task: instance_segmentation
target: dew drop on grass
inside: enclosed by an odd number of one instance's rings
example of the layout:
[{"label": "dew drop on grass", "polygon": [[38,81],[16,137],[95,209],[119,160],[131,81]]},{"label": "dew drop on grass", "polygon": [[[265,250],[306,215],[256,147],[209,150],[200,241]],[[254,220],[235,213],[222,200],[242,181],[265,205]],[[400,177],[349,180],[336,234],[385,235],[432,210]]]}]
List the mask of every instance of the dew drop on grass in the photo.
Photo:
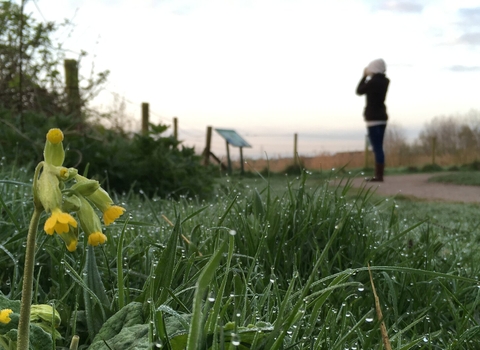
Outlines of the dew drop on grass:
[{"label": "dew drop on grass", "polygon": [[231,344],[234,346],[239,346],[241,342],[239,335],[235,333],[231,333]]},{"label": "dew drop on grass", "polygon": [[230,230],[229,233],[231,236],[235,236],[237,232],[234,230]]},{"label": "dew drop on grass", "polygon": [[373,318],[369,317],[364,320],[369,323],[373,322]]}]

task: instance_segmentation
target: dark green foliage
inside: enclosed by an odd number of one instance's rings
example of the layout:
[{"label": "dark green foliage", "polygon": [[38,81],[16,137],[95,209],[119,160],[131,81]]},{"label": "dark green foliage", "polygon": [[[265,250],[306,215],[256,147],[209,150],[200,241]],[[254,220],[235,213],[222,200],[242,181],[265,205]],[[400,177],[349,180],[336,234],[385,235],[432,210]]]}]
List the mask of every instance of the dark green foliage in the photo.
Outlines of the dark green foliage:
[{"label": "dark green foliage", "polygon": [[283,171],[285,174],[292,175],[300,175],[302,172],[302,166],[297,164],[293,164],[291,165],[290,165]]},{"label": "dark green foliage", "polygon": [[461,170],[471,170],[476,171],[480,170],[480,162],[478,161],[474,161],[474,162],[466,164],[461,166]]},{"label": "dark green foliage", "polygon": [[428,165],[424,165],[421,170],[423,172],[435,172],[442,171],[443,169],[442,167],[436,164],[426,164]]},{"label": "dark green foliage", "polygon": [[59,51],[52,47],[51,35],[58,29],[54,22],[38,23],[28,15],[21,13],[20,6],[10,1],[0,2],[0,63],[0,106],[13,110],[19,111],[20,109],[50,113],[57,113],[61,111],[62,103],[62,95],[59,83],[60,74],[57,68]]},{"label": "dark green foliage", "polygon": [[201,157],[195,154],[194,148],[185,147],[177,140],[172,137],[161,137],[160,134],[166,130],[167,126],[159,126],[147,135],[136,134],[130,139],[119,142],[113,142],[109,144],[111,148],[109,154],[101,154],[97,148],[94,154],[95,161],[88,161],[92,163],[91,170],[96,174],[101,174],[102,170],[108,170],[108,186],[117,191],[140,190],[149,196],[157,195],[163,197],[169,196],[177,198],[181,195],[205,197],[209,195],[213,188],[213,178],[212,173],[213,169],[200,166]]},{"label": "dark green foliage", "polygon": [[[21,130],[28,126],[28,122],[23,120],[25,113],[33,112],[47,116],[52,115],[65,114],[69,111],[62,74],[63,69],[64,51],[61,45],[54,41],[54,36],[59,28],[69,26],[68,21],[60,25],[53,22],[37,22],[31,15],[22,13],[20,6],[11,1],[0,1],[0,107],[10,110],[18,121],[17,127]],[[79,104],[83,105],[97,93],[100,85],[105,82],[109,72],[105,71],[90,76],[86,79],[81,79]],[[81,51],[80,58],[85,56],[86,52]]]},{"label": "dark green foliage", "polygon": [[66,160],[65,167],[75,166],[82,172],[88,170],[88,176],[97,178],[106,187],[118,193],[131,191],[142,191],[149,196],[173,197],[190,196],[208,197],[212,192],[216,168],[201,166],[201,156],[195,154],[194,148],[186,147],[172,137],[161,137],[162,133],[168,129],[165,125],[151,125],[152,131],[147,135],[128,134],[122,131],[108,129],[98,124],[86,124],[80,127],[71,124],[71,118],[67,116],[58,116],[47,118],[37,113],[26,113],[24,117],[28,127],[27,131],[21,132],[16,126],[10,112],[0,109],[0,122],[3,126],[0,130],[0,154],[6,164],[28,167],[32,168],[41,160],[45,136],[50,128],[57,127],[63,130],[65,135]]},{"label": "dark green foliage", "polygon": [[43,157],[43,150],[46,134],[50,128],[61,128],[66,135],[71,133],[76,129],[76,125],[72,124],[70,118],[62,115],[57,115],[47,118],[42,114],[28,111],[23,114],[23,121],[26,127],[22,132],[21,122],[11,110],[0,108],[0,154],[5,164],[14,165],[21,167],[27,166],[32,169]]},{"label": "dark green foliage", "polygon": [[69,149],[80,156],[79,169],[87,168],[90,175],[105,181],[107,187],[119,193],[131,190],[140,191],[151,197],[155,195],[163,197],[196,196],[205,197],[212,193],[213,187],[213,167],[203,167],[200,163],[201,157],[195,154],[194,148],[186,147],[172,137],[163,137],[159,135],[168,128],[161,125],[152,127],[153,131],[146,135],[120,135],[116,132],[105,129],[98,129],[97,139],[85,134],[77,137],[70,137]]},{"label": "dark green foliage", "polygon": [[415,173],[419,172],[419,171],[418,167],[412,166],[408,166],[410,167],[407,167],[406,171],[409,173]]}]

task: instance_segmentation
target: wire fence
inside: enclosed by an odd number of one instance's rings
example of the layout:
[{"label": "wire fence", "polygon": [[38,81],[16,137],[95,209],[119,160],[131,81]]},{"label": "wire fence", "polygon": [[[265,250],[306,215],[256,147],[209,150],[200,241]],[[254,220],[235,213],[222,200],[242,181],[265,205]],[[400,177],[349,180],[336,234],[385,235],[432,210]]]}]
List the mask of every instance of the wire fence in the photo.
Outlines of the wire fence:
[{"label": "wire fence", "polygon": [[[374,168],[374,157],[366,139],[366,135],[361,131],[339,136],[323,134],[307,133],[270,133],[245,129],[239,129],[240,133],[253,147],[242,149],[245,162],[245,169],[256,170],[260,171],[268,167],[271,171],[282,171],[295,164],[295,150],[302,167],[313,170],[339,168],[344,167],[348,169],[363,169]],[[480,160],[480,147],[474,148],[458,149],[454,152],[438,152],[442,147],[435,147],[434,142],[442,146],[442,140],[432,140],[432,145],[426,148],[410,147],[406,142],[390,139],[388,133],[385,140],[386,166],[393,168],[403,168],[420,169],[433,165],[446,168],[451,167],[457,167]],[[185,126],[180,118],[178,122],[177,135],[182,144],[188,147],[194,147],[197,154],[202,154],[206,145],[207,124],[203,128]],[[218,133],[213,133],[210,148],[213,153],[226,165],[227,155],[226,142]],[[167,117],[150,108],[149,114],[159,123],[172,127],[171,132],[173,136],[174,117]],[[141,108],[141,103],[137,103],[125,98],[121,97],[129,106],[129,112],[130,118],[138,119]],[[241,168],[240,161],[240,152],[235,148],[230,147],[229,153],[232,161],[232,168]],[[110,91],[112,95],[120,99],[120,94]],[[298,144],[294,144],[294,135],[298,135]]]}]

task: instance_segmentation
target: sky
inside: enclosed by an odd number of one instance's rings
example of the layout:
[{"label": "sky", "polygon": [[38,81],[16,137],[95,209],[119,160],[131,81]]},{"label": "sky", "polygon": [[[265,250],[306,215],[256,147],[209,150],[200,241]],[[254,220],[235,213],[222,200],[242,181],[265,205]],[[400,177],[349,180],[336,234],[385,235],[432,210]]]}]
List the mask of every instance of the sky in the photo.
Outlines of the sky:
[{"label": "sky", "polygon": [[[178,119],[179,139],[200,153],[205,146],[207,127],[233,129],[253,147],[243,149],[244,158],[293,156],[294,134],[297,134],[297,152],[302,155],[362,150],[365,144],[365,126],[362,115],[365,98],[354,93],[366,65],[374,59],[383,58],[387,65],[387,75],[391,81],[386,101],[390,125],[402,130],[409,139],[415,139],[424,126],[437,116],[464,115],[473,109],[480,110],[480,1],[467,0],[143,0],[26,0],[25,11],[41,21],[71,21],[74,26],[57,31],[57,40],[61,42],[68,58],[78,58],[81,49],[89,53],[80,60],[80,75],[89,77],[93,68],[97,72],[109,69],[110,75],[104,90],[89,106],[101,110],[110,110],[124,100],[126,113],[134,130],[140,130],[141,102],[150,104],[151,122],[171,125],[174,117]],[[225,141],[214,131],[211,150],[219,156],[226,154]],[[232,157],[239,153],[237,149],[231,148]]]}]

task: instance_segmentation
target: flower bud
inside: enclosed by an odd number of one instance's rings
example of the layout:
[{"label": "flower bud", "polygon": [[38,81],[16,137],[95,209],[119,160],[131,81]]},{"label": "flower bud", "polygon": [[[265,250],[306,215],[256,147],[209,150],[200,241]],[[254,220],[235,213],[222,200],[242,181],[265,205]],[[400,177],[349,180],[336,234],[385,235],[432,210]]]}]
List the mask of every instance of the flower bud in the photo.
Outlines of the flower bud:
[{"label": "flower bud", "polygon": [[62,141],[64,137],[62,131],[56,128],[54,129],[50,129],[46,136],[46,141],[44,151],[44,158],[46,163],[57,166],[61,166],[63,163],[65,158],[65,154]]},{"label": "flower bud", "polygon": [[71,190],[76,192],[83,196],[89,196],[95,192],[96,190],[100,188],[100,185],[98,181],[94,180],[87,179],[86,181],[77,182],[77,183],[70,187]]},{"label": "flower bud", "polygon": [[57,168],[44,162],[43,170],[37,182],[36,189],[37,196],[46,212],[50,212],[55,208],[60,208],[62,203],[62,194],[59,186],[60,182],[56,174]]},{"label": "flower bud", "polygon": [[[77,212],[79,220],[83,230],[88,236],[88,244],[95,246],[99,244],[103,244],[106,240],[106,236],[102,234],[102,228],[100,220],[90,203],[83,197],[79,197],[81,204],[80,210]],[[94,235],[91,239],[91,235]]]},{"label": "flower bud", "polygon": [[72,194],[65,197],[62,209],[66,212],[76,212],[80,209],[81,205],[81,202],[78,196]]},{"label": "flower bud", "polygon": [[[86,197],[92,202],[103,214],[103,221],[107,226],[114,222],[118,218],[125,212],[124,208],[119,206],[113,205],[113,202],[108,193],[101,187],[100,187],[90,195]],[[79,183],[88,181],[88,179],[78,174],[75,178]]]},{"label": "flower bud", "polygon": [[73,253],[76,249],[78,244],[78,235],[79,237],[78,231],[78,227],[75,227],[69,226],[69,230],[67,232],[59,233],[58,234],[59,236],[64,242],[68,251]]}]

